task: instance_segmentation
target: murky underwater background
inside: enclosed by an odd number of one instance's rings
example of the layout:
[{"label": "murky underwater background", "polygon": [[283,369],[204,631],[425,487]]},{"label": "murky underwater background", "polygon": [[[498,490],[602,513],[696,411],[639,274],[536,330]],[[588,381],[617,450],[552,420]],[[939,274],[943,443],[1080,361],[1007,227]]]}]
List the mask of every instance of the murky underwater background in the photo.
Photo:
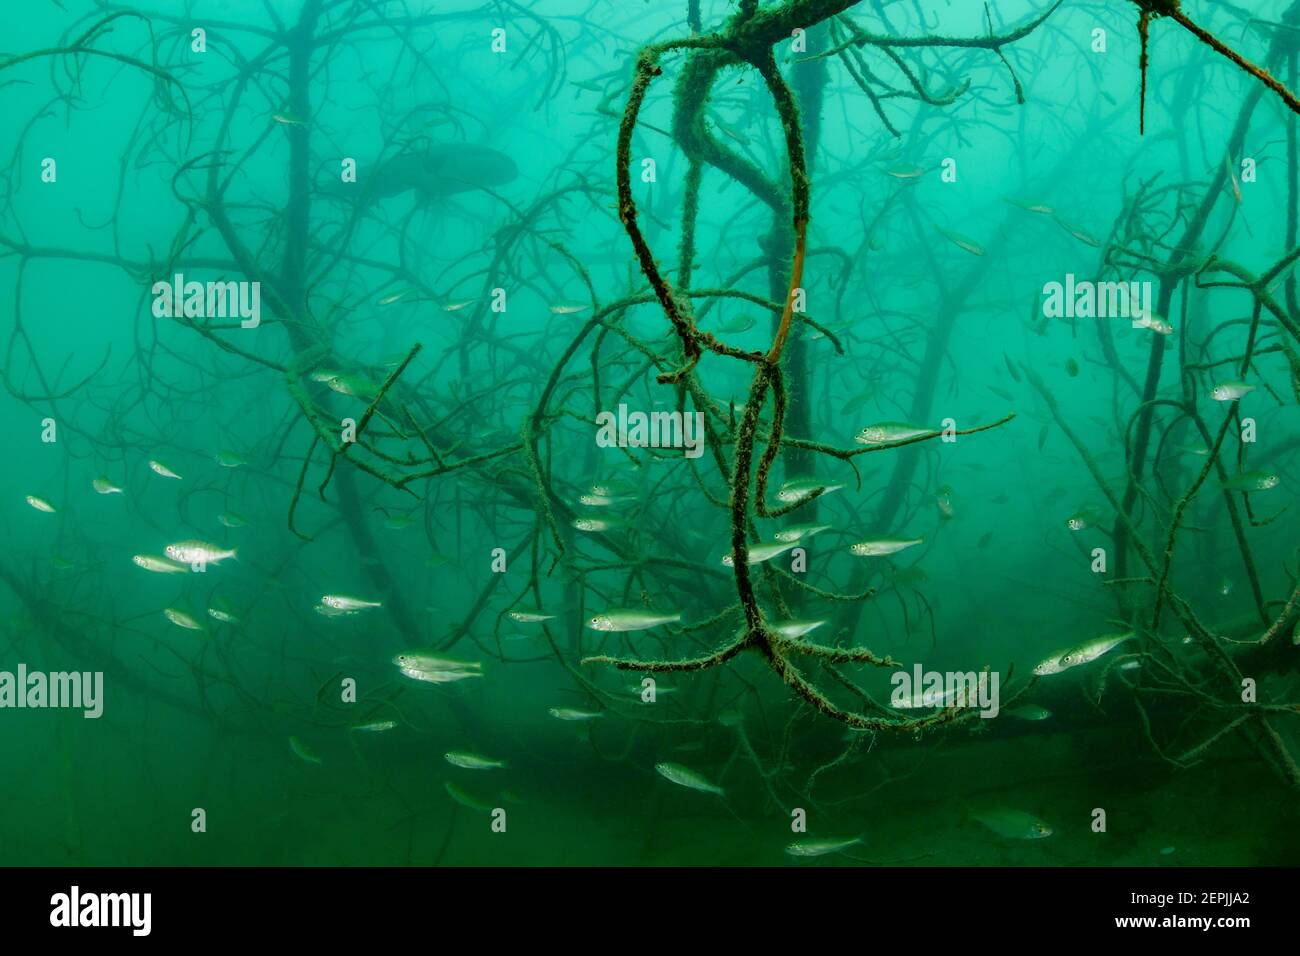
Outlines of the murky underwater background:
[{"label": "murky underwater background", "polygon": [[[1297,310],[1287,254],[1295,247],[1295,114],[1273,93],[1168,19],[1153,22],[1144,135],[1138,135],[1139,40],[1132,3],[1068,2],[1001,52],[969,46],[852,45],[853,36],[977,38],[1014,33],[1048,10],[1038,4],[865,2],[773,49],[800,107],[812,183],[808,251],[785,369],[787,445],[772,465],[766,500],[803,477],[830,491],[776,519],[746,511],[751,544],[798,524],[827,526],[749,572],[766,619],[821,622],[800,641],[890,656],[905,671],[998,673],[1003,707],[995,718],[890,706],[892,669],[785,651],[835,711],[880,724],[857,732],[784,681],[758,648],[703,669],[647,675],[583,658],[670,661],[708,657],[742,631],[729,519],[735,452],[756,363],[706,351],[684,387],[657,383],[683,356],[619,220],[615,149],[638,48],[691,33],[687,0],[502,5],[229,0],[137,8],[151,23],[68,0],[14,16],[6,51],[43,55],[0,67],[4,168],[0,213],[0,308],[7,342],[0,407],[0,671],[103,671],[104,713],[0,708],[0,863],[23,865],[1202,865],[1293,864],[1300,856],[1296,655]],[[678,126],[692,53],[665,52],[629,145],[630,191],[651,254],[700,327],[744,353],[768,350],[785,302],[793,245],[785,139],[762,76],[733,64],[716,73],[693,133]],[[1048,282],[1162,280],[1173,286],[1167,333],[1120,318],[1046,316]],[[1268,0],[1251,11],[1183,4],[1224,42],[1294,86],[1296,5]],[[261,280],[262,323],[156,317],[150,287],[180,271],[192,280]],[[598,412],[694,410],[709,402],[704,454],[597,444]],[[689,281],[678,262],[691,179],[680,137],[707,144]],[[238,557],[151,572],[132,559],[190,539],[237,550]],[[1091,662],[1033,680],[1034,667],[1105,633],[1135,636]],[[881,421],[915,425],[933,440],[867,453],[855,435]],[[612,607],[681,620],[615,633],[586,625]],[[1139,544],[1116,537],[1144,408],[1154,423],[1126,507]],[[698,37],[725,30],[745,4],[702,0]],[[884,537],[918,542],[884,557],[859,557],[849,546]],[[1252,333],[1255,298],[1238,286],[1278,265]],[[1049,825],[1042,839],[984,823],[990,816]],[[1157,624],[1156,582],[1173,522],[1178,528]],[[1198,480],[1226,416],[1221,472]],[[337,186],[345,157],[356,158],[358,201]],[[1231,403],[1209,393],[1238,377],[1256,388]],[[280,31],[310,21],[311,54]],[[347,422],[363,423],[358,449],[340,444]],[[773,426],[768,394],[753,458]],[[404,180],[391,157],[425,157]],[[331,610],[326,595],[378,605]],[[861,839],[825,853],[808,841]]]}]

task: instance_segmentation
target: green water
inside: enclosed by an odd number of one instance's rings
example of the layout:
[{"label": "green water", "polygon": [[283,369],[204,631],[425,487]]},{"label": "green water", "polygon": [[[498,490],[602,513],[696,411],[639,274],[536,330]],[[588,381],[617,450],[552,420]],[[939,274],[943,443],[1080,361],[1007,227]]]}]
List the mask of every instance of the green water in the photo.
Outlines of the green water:
[{"label": "green water", "polygon": [[[1295,516],[1300,388],[1295,106],[1169,17],[1152,21],[1143,132],[1133,3],[988,4],[830,0],[476,4],[224,0],[134,7],[130,18],[69,0],[15,16],[0,68],[0,307],[5,333],[0,472],[0,865],[1288,865],[1300,860]],[[1300,3],[1264,0],[1251,11],[1187,2],[1184,16],[1294,88]],[[78,674],[100,695],[55,708],[15,681],[23,674]],[[940,681],[941,701],[912,707],[914,671]],[[243,283],[220,315],[206,283]],[[638,440],[638,420],[665,426],[656,448]],[[202,282],[193,313],[171,282]],[[849,848],[816,856],[809,841],[853,839]],[[957,680],[982,696],[941,697]]]}]

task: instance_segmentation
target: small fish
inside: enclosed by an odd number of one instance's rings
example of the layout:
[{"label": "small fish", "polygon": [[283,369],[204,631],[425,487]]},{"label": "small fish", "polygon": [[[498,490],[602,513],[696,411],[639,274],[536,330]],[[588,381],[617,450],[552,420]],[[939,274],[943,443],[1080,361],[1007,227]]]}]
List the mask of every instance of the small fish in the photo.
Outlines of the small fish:
[{"label": "small fish", "polygon": [[913,546],[923,543],[924,538],[910,539],[883,537],[870,539],[853,544],[850,549],[853,554],[860,556],[883,556],[893,554]]},{"label": "small fish", "polygon": [[548,710],[549,715],[558,720],[574,722],[584,722],[593,720],[602,716],[601,712],[592,712],[569,708],[563,708],[553,707]]},{"label": "small fish", "polygon": [[1050,433],[1050,426],[1044,424],[1041,428],[1039,433],[1037,447],[1039,452],[1043,451],[1045,444]]},{"label": "small fish", "polygon": [[160,476],[166,478],[178,480],[183,480],[181,476],[164,464],[156,460],[151,459],[148,462],[150,469]]},{"label": "small fish", "polygon": [[52,556],[51,562],[56,570],[70,570],[76,567],[75,563],[60,555],[56,555]]},{"label": "small fish", "polygon": [[634,499],[627,497],[615,497],[592,494],[585,494],[580,496],[578,500],[581,505],[591,507],[609,507],[617,505],[626,504]]},{"label": "small fish", "polygon": [[1174,330],[1172,324],[1165,319],[1153,313],[1146,313],[1133,319],[1132,324],[1133,328],[1143,328],[1164,336],[1171,335]]},{"label": "small fish", "polygon": [[1016,206],[1027,211],[1045,215],[1051,215],[1054,211],[1051,207],[1043,203],[1031,201],[1025,201],[1004,197],[1004,201]]},{"label": "small fish", "polygon": [[169,607],[164,609],[163,614],[173,624],[184,629],[202,631],[203,627],[194,617],[183,611]]},{"label": "small fish", "polygon": [[442,310],[448,312],[458,312],[474,302],[474,299],[465,299],[463,300],[448,301],[441,306]]},{"label": "small fish", "polygon": [[733,335],[737,335],[746,332],[755,327],[757,320],[753,315],[746,314],[735,317],[723,323],[718,326],[718,331],[724,334]]},{"label": "small fish", "polygon": [[46,500],[32,495],[28,495],[24,498],[27,504],[36,510],[46,513],[56,513],[56,508]]},{"label": "small fish", "polygon": [[540,611],[524,609],[513,609],[507,612],[507,616],[514,621],[521,623],[538,623],[554,619],[555,615],[541,613]]},{"label": "small fish", "polygon": [[655,770],[664,778],[677,785],[694,790],[725,796],[725,791],[721,788],[708,782],[703,776],[681,765],[667,762],[655,764]]},{"label": "small fish", "polygon": [[973,255],[979,256],[983,256],[985,253],[984,249],[971,239],[960,234],[936,226],[936,230],[943,236],[963,250]]},{"label": "small fish", "polygon": [[1232,167],[1229,154],[1225,151],[1225,170],[1229,177],[1235,202],[1239,205],[1243,202],[1243,198],[1239,184]]},{"label": "small fish", "polygon": [[216,545],[197,540],[187,540],[167,545],[164,550],[167,557],[176,562],[189,565],[200,564],[204,565],[217,563],[228,558],[237,558],[237,549],[223,549]]},{"label": "small fish", "polygon": [[306,126],[306,121],[288,111],[279,111],[272,114],[271,119],[278,124],[289,126]]},{"label": "small fish", "polygon": [[361,375],[349,374],[337,374],[327,380],[326,384],[332,390],[340,394],[353,397],[368,398],[376,394],[378,388],[375,383]]},{"label": "small fish", "polygon": [[397,728],[397,722],[392,720],[378,720],[351,726],[352,731],[375,733],[384,732]]},{"label": "small fish", "polygon": [[480,671],[474,670],[428,670],[409,668],[399,668],[400,672],[405,676],[411,679],[427,683],[438,684],[445,684],[473,678],[481,678],[485,675]]},{"label": "small fish", "polygon": [[945,519],[953,519],[955,512],[952,497],[952,490],[947,486],[943,486],[936,495],[936,505],[941,515]]},{"label": "small fish", "polygon": [[481,670],[482,664],[478,661],[470,661],[446,656],[439,653],[428,652],[419,650],[413,650],[400,653],[393,658],[391,662],[400,667],[407,667],[425,670]]},{"label": "small fish", "polygon": [[586,517],[577,517],[572,522],[572,526],[578,530],[591,533],[607,532],[622,527],[624,523],[617,519],[610,519]]},{"label": "small fish", "polygon": [[999,807],[974,810],[971,815],[979,822],[999,836],[1012,839],[1039,839],[1051,836],[1053,832],[1051,826],[1038,818],[1026,812],[1010,808]]},{"label": "small fish", "polygon": [[960,691],[960,688],[953,688],[947,691],[934,689],[915,692],[909,697],[891,697],[890,706],[899,709],[938,709],[952,706]]},{"label": "small fish", "polygon": [[241,516],[233,512],[224,512],[219,515],[217,519],[223,526],[229,528],[238,528],[247,526],[247,520]]},{"label": "small fish", "polygon": [[657,614],[649,611],[633,609],[610,609],[594,616],[587,622],[587,627],[594,630],[606,632],[626,632],[646,629],[665,624],[679,622],[681,618],[680,613],[668,614]]},{"label": "small fish", "polygon": [[1080,369],[1077,360],[1071,357],[1066,360],[1065,365],[1066,372],[1069,377],[1074,378],[1078,376]]},{"label": "small fish", "polygon": [[549,307],[549,311],[553,314],[558,315],[563,315],[576,314],[588,310],[590,305],[574,302],[562,302],[554,304]]},{"label": "small fish", "polygon": [[469,793],[452,782],[445,782],[444,786],[448,794],[458,803],[470,809],[483,812],[489,812],[495,808]]},{"label": "small fish", "polygon": [[325,606],[332,609],[345,612],[352,612],[364,609],[382,607],[382,602],[370,601],[346,594],[328,594],[321,597],[321,603]]},{"label": "small fish", "polygon": [[1132,632],[1103,635],[1071,648],[1055,651],[1035,666],[1034,673],[1039,676],[1046,676],[1062,672],[1070,668],[1091,662],[1134,636]]},{"label": "small fish", "polygon": [[158,573],[185,573],[189,571],[188,565],[180,564],[166,557],[138,554],[131,558],[136,565],[148,571]]},{"label": "small fish", "polygon": [[1102,656],[1120,644],[1134,638],[1134,632],[1123,632],[1125,633],[1103,635],[1083,643],[1072,649],[1060,658],[1061,669],[1066,669],[1088,663]]},{"label": "small fish", "polygon": [[403,290],[398,292],[387,295],[379,299],[376,304],[381,307],[393,304],[401,300],[411,292],[411,290]]},{"label": "small fish", "polygon": [[[765,562],[793,548],[796,542],[788,541],[789,542],[766,543],[758,543],[749,546],[747,550],[747,564],[752,565]],[[722,564],[730,567],[734,565],[734,554],[728,554],[722,557]]]},{"label": "small fish", "polygon": [[1100,247],[1100,242],[1085,231],[1071,225],[1060,218],[1054,215],[1054,221],[1071,236],[1091,247]]},{"label": "small fish", "polygon": [[99,494],[103,495],[124,493],[123,488],[115,485],[107,478],[102,476],[95,478],[92,482],[92,488]]},{"label": "small fish", "polygon": [[1015,399],[1014,395],[1006,390],[993,386],[987,386],[989,392],[1006,401],[1014,401]]},{"label": "small fish", "polygon": [[806,524],[790,526],[773,533],[773,538],[779,542],[796,542],[806,538],[810,538],[821,531],[828,530],[833,526],[829,525]]},{"label": "small fish", "polygon": [[902,166],[890,170],[886,170],[886,174],[897,179],[914,179],[923,175],[925,171],[923,168],[916,166]]},{"label": "small fish", "polygon": [[726,124],[714,114],[709,114],[715,126],[723,132],[727,136],[743,146],[748,146],[752,143],[747,136],[738,130]]},{"label": "small fish", "polygon": [[227,450],[221,450],[216,454],[215,459],[219,466],[232,469],[246,466],[248,463],[247,459],[235,452]]},{"label": "small fish", "polygon": [[1215,385],[1210,393],[1213,400],[1222,402],[1239,400],[1257,387],[1240,380],[1226,380]]},{"label": "small fish", "polygon": [[1004,361],[1007,369],[1014,382],[1019,383],[1022,381],[1021,376],[1008,356],[1004,352]]},{"label": "small fish", "polygon": [[834,484],[809,478],[787,480],[780,488],[777,493],[778,500],[788,503],[793,503],[803,500],[819,490],[824,495],[843,488],[843,484]]},{"label": "small fish", "polygon": [[1031,721],[1038,721],[1048,719],[1051,715],[1051,711],[1043,707],[1036,705],[1028,704],[1014,707],[1006,711],[1007,714],[1022,720]]},{"label": "small fish", "polygon": [[1084,530],[1090,527],[1098,521],[1100,517],[1099,512],[1094,508],[1084,508],[1067,518],[1065,522],[1066,527],[1072,532],[1076,532]]},{"label": "small fish", "polygon": [[1234,586],[1232,580],[1225,576],[1220,579],[1217,590],[1220,595],[1227,596],[1231,594]]},{"label": "small fish", "polygon": [[307,763],[318,765],[322,764],[322,759],[311,750],[305,743],[295,736],[290,736],[288,739],[291,752],[300,759]]},{"label": "small fish", "polygon": [[868,388],[851,397],[845,402],[840,411],[841,415],[848,416],[854,414],[867,404],[875,394],[875,388],[868,387]]},{"label": "small fish", "polygon": [[844,839],[803,840],[794,842],[785,847],[785,853],[791,856],[803,858],[813,858],[841,852],[851,847],[862,843],[862,839],[858,837]]},{"label": "small fish", "polygon": [[616,499],[630,500],[630,496],[634,493],[635,489],[632,485],[619,479],[609,481],[599,482],[590,486],[589,493],[594,496]]},{"label": "small fish", "polygon": [[1270,490],[1277,487],[1280,483],[1280,477],[1274,473],[1257,470],[1238,474],[1221,483],[1222,487],[1229,490],[1254,491]]},{"label": "small fish", "polygon": [[824,620],[811,620],[791,619],[773,623],[771,629],[782,636],[791,639],[796,639],[805,635],[828,622]]},{"label": "small fish", "polygon": [[409,516],[401,514],[386,515],[384,524],[388,529],[398,531],[403,530],[411,525],[412,520]]},{"label": "small fish", "polygon": [[444,757],[448,763],[464,769],[477,770],[503,769],[508,767],[504,761],[496,760],[468,752],[453,751],[445,753]]},{"label": "small fish", "polygon": [[927,435],[939,434],[935,429],[889,421],[874,424],[866,427],[855,436],[855,441],[865,445],[888,444]]},{"label": "small fish", "polygon": [[403,676],[423,682],[438,684],[451,683],[466,679],[483,677],[482,664],[477,661],[466,661],[420,650],[414,650],[400,653],[392,658],[392,663],[396,665]]},{"label": "small fish", "polygon": [[219,622],[230,624],[239,624],[240,620],[231,607],[223,598],[216,598],[210,604],[207,610],[208,615]]}]

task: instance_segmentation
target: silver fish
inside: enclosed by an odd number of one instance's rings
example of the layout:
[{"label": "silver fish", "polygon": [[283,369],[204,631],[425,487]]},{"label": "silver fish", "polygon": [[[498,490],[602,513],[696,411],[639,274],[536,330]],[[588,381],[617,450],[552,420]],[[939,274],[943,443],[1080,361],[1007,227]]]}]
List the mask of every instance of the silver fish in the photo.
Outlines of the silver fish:
[{"label": "silver fish", "polygon": [[120,494],[124,493],[122,488],[113,484],[108,478],[102,476],[95,478],[92,482],[92,486],[95,491],[101,495],[116,494]]},{"label": "silver fish", "polygon": [[853,554],[860,556],[886,556],[923,543],[923,538],[910,539],[882,537],[867,540],[853,544],[850,549]]},{"label": "silver fish", "polygon": [[998,835],[1010,839],[1039,839],[1051,836],[1053,832],[1052,827],[1040,819],[1026,812],[1010,808],[998,807],[972,810],[972,817]]},{"label": "silver fish", "polygon": [[598,712],[591,712],[568,708],[560,708],[552,707],[547,712],[553,717],[559,720],[575,722],[584,722],[596,719],[603,715]]},{"label": "silver fish", "polygon": [[508,767],[504,761],[496,760],[472,753],[455,751],[447,752],[444,756],[447,762],[461,768],[475,770],[502,769]]},{"label": "silver fish", "polygon": [[666,779],[675,784],[683,787],[720,796],[725,796],[725,792],[722,788],[710,783],[698,773],[678,764],[670,763],[659,763],[655,765],[656,771]]},{"label": "silver fish", "polygon": [[926,435],[939,434],[935,429],[916,426],[892,421],[869,425],[856,435],[855,439],[858,443],[869,445],[894,443]]},{"label": "silver fish", "polygon": [[1217,384],[1211,390],[1211,398],[1216,401],[1223,402],[1239,400],[1257,387],[1240,380],[1228,380]]},{"label": "silver fish", "polygon": [[133,562],[138,566],[148,571],[159,573],[187,573],[190,568],[186,565],[179,564],[171,559],[159,556],[138,554],[133,556]]},{"label": "silver fish", "polygon": [[334,610],[345,612],[354,612],[364,609],[382,607],[382,602],[369,601],[346,594],[331,594],[321,597],[321,603],[325,606]]},{"label": "silver fish", "polygon": [[623,632],[641,630],[665,624],[678,622],[681,618],[680,613],[668,614],[659,614],[648,611],[633,609],[610,609],[592,617],[587,623],[588,628],[599,631],[612,632]]},{"label": "silver fish", "polygon": [[851,847],[863,843],[860,837],[845,839],[804,840],[791,843],[784,849],[788,855],[804,858],[818,857],[841,852]]},{"label": "silver fish", "polygon": [[780,542],[796,542],[805,538],[809,538],[824,530],[828,530],[833,526],[829,525],[804,524],[792,526],[773,532],[774,540]]},{"label": "silver fish", "polygon": [[237,549],[223,549],[216,545],[198,540],[187,540],[167,545],[164,550],[167,557],[176,562],[189,565],[196,564],[215,564],[228,558],[237,558]]},{"label": "silver fish", "polygon": [[194,617],[183,611],[169,607],[164,609],[163,613],[166,618],[178,627],[191,630],[202,631],[203,627]]},{"label": "silver fish", "polygon": [[[776,543],[758,543],[747,546],[747,564],[752,565],[765,562],[781,554],[794,548],[797,541],[789,541]],[[722,559],[722,563],[729,567],[734,566],[734,554],[727,554]]]}]

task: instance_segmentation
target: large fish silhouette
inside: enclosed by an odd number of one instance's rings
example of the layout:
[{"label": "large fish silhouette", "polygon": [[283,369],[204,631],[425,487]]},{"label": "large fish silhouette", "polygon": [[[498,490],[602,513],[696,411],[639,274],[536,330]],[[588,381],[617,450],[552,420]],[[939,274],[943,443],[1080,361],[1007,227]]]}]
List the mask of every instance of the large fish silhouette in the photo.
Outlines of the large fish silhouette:
[{"label": "large fish silhouette", "polygon": [[374,202],[412,192],[421,203],[460,193],[503,185],[517,179],[518,167],[508,155],[488,147],[465,144],[441,144],[428,149],[404,151],[378,163],[358,167],[357,183],[330,182],[322,190],[332,196],[355,199],[364,206]]}]

